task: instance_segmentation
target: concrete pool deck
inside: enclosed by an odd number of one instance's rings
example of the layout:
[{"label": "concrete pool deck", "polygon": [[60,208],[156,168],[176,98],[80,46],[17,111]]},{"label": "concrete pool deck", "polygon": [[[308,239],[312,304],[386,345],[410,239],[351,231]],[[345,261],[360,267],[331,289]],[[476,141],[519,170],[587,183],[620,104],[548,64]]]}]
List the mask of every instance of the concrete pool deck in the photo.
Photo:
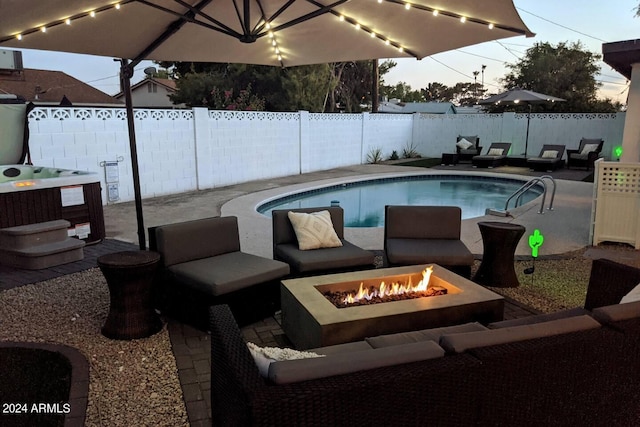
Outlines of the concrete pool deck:
[{"label": "concrete pool deck", "polygon": [[[451,174],[508,177],[526,180],[546,173],[534,174],[525,168],[491,169],[475,169],[458,166],[454,168],[440,167],[431,169],[383,164],[370,165],[358,165],[318,172],[246,183],[213,189],[143,200],[143,209],[146,227],[220,215],[234,215],[238,217],[242,249],[247,252],[267,257],[272,257],[271,240],[271,219],[257,212],[255,208],[264,201],[300,191],[354,181],[405,175]],[[550,197],[548,193],[544,214],[538,214],[540,199],[509,211],[513,217],[483,216],[462,221],[462,240],[474,254],[479,255],[483,253],[482,240],[477,223],[481,221],[513,222],[525,226],[527,230],[516,249],[516,255],[523,256],[531,255],[527,237],[537,228],[546,237],[539,256],[563,254],[589,245],[589,230],[592,204],[593,184],[577,181],[588,174],[584,171],[563,171],[563,177],[569,172],[572,180],[558,179],[553,211],[545,210],[549,205]],[[107,236],[130,242],[137,242],[134,202],[104,206]],[[345,238],[363,248],[379,250],[383,248],[383,227],[373,228],[345,228]]]}]

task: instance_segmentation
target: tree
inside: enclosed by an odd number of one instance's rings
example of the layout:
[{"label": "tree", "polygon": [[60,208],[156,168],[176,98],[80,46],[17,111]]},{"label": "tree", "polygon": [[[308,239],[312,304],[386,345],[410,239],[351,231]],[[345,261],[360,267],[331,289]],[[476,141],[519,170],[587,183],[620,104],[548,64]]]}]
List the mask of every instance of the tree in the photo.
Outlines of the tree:
[{"label": "tree", "polygon": [[[597,90],[601,84],[596,81],[595,77],[600,69],[597,63],[600,59],[600,55],[584,50],[580,42],[572,43],[562,42],[555,46],[547,42],[537,44],[527,50],[525,56],[514,64],[506,65],[511,71],[501,80],[507,90],[517,87],[562,98],[567,102],[538,104],[533,107],[534,111],[593,112],[614,112],[619,110],[620,105],[608,100],[597,100]],[[491,111],[503,111],[505,106],[493,106]]]},{"label": "tree", "polygon": [[283,75],[282,86],[287,96],[289,107],[293,110],[304,110],[314,112],[324,112],[330,93],[334,91],[338,83],[333,72],[333,67],[328,64],[321,64],[319,65],[293,67],[284,69]]},{"label": "tree", "polygon": [[[314,112],[335,111],[338,103],[343,111],[352,112],[362,111],[361,105],[370,103],[372,90],[371,61],[351,62],[313,65],[285,68],[239,64],[171,62],[163,62],[159,65],[172,69],[178,92],[171,97],[173,103],[184,103],[190,106],[206,106],[212,108],[216,101],[211,98],[215,95],[219,98],[230,91],[234,94],[249,93],[263,101],[266,109],[272,111],[292,111],[302,109]],[[396,64],[385,60],[379,74],[383,75]]]}]

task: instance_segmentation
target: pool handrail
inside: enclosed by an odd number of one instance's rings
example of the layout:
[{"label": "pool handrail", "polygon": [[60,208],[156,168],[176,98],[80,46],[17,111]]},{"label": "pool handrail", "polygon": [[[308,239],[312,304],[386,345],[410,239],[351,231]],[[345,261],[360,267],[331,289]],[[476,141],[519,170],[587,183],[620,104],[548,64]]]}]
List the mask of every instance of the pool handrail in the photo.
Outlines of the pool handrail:
[{"label": "pool handrail", "polygon": [[504,211],[506,212],[508,209],[509,202],[515,197],[517,196],[515,203],[516,208],[518,206],[524,193],[537,184],[542,184],[543,188],[542,202],[540,207],[539,214],[543,214],[547,191],[547,187],[545,179],[549,179],[553,185],[552,193],[549,205],[549,210],[553,210],[553,204],[555,196],[556,190],[556,183],[553,177],[549,175],[545,175],[533,178],[528,181],[524,184],[509,197],[506,202]]}]

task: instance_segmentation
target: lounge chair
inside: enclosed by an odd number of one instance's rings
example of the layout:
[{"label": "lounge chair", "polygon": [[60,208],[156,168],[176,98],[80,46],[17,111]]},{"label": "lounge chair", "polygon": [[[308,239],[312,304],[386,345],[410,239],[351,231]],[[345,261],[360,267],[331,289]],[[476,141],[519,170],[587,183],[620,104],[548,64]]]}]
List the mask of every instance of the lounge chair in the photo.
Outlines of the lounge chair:
[{"label": "lounge chair", "polygon": [[564,167],[564,161],[562,158],[565,151],[565,145],[543,145],[538,157],[532,157],[527,159],[527,166],[531,169],[538,171],[552,171]]},{"label": "lounge chair", "polygon": [[475,156],[481,153],[482,148],[479,144],[480,139],[477,135],[471,136],[466,136],[458,135],[456,142],[456,152],[458,155],[458,162],[463,161],[470,161]]},{"label": "lounge chair", "polygon": [[474,167],[489,168],[505,165],[507,160],[507,155],[511,147],[511,143],[499,142],[493,142],[485,155],[477,155],[472,158],[472,163]]},{"label": "lounge chair", "polygon": [[599,158],[604,143],[603,139],[592,139],[582,138],[578,150],[570,149],[567,150],[567,168],[576,167],[584,167],[588,170],[594,166],[594,162]]},{"label": "lounge chair", "polygon": [[[307,276],[315,274],[325,274],[335,272],[349,271],[374,268],[374,254],[351,243],[344,239],[344,212],[341,207],[323,207],[277,210],[272,211],[273,241],[273,258],[289,264],[292,276]],[[304,217],[295,229],[288,212],[303,214],[317,214],[322,211],[328,211],[335,234],[319,231],[323,224],[312,224],[311,220],[304,222]],[[304,249],[303,237],[298,233],[313,234],[319,238],[328,242],[335,241],[335,245],[331,244],[323,244],[314,249]],[[305,233],[304,227],[310,232]],[[313,240],[318,240],[313,236]]]}]

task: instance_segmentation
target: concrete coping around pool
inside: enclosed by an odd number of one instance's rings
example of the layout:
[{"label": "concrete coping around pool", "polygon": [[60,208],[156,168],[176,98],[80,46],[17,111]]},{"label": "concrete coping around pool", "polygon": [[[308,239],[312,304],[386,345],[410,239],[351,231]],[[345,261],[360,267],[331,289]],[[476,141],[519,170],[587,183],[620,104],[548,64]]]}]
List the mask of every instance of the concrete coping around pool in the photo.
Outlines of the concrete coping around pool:
[{"label": "concrete coping around pool", "polygon": [[[544,214],[539,214],[541,198],[537,198],[527,204],[509,210],[511,216],[503,217],[488,215],[463,220],[461,239],[477,257],[483,253],[482,240],[477,223],[481,221],[500,221],[517,223],[525,226],[526,230],[516,249],[516,256],[531,256],[531,250],[528,245],[528,236],[537,228],[546,238],[539,252],[540,256],[560,254],[580,249],[589,244],[593,190],[593,183],[562,180],[556,180],[557,187],[552,211],[548,210],[552,187],[548,188]],[[272,234],[271,219],[256,210],[259,206],[271,200],[305,191],[366,180],[373,180],[405,176],[452,175],[478,176],[520,180],[524,183],[533,177],[501,173],[433,170],[427,171],[415,169],[401,172],[378,173],[327,179],[260,191],[233,199],[223,205],[221,211],[223,216],[238,216],[242,250],[254,254],[272,258]],[[366,249],[379,250],[383,248],[384,227],[374,228],[345,228],[345,238],[351,242]]]}]

